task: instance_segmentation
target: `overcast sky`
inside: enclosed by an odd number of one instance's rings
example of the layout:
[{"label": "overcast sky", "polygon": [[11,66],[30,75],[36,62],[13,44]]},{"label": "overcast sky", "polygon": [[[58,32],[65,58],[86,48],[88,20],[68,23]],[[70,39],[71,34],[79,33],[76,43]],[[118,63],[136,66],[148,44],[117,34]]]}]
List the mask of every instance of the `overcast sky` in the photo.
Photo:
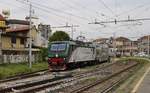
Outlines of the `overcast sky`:
[{"label": "overcast sky", "polygon": [[[150,0],[30,0],[33,6],[34,12],[34,16],[36,16],[39,18],[38,22],[41,23],[45,24],[49,24],[53,27],[59,26],[63,26],[67,23],[70,25],[75,24],[73,25],[78,25],[80,26],[75,29],[76,30],[74,33],[74,37],[77,37],[81,32],[86,38],[90,39],[94,39],[102,37],[108,37],[113,36],[113,33],[115,33],[116,37],[121,36],[129,37],[131,39],[135,39],[138,37],[145,35],[150,34],[150,21],[144,21],[120,23],[115,24],[113,23],[109,24],[105,24],[105,26],[94,24],[87,24],[93,22],[94,22],[95,18],[97,21],[110,21],[115,19],[120,20],[127,19],[129,15],[131,17],[130,18],[134,19],[139,18],[150,18]],[[4,9],[10,10],[10,18],[20,19],[24,19],[26,17],[25,16],[29,15],[29,6],[27,2],[21,2],[26,0],[0,0],[0,13]],[[71,30],[70,28],[64,29],[57,28],[52,30],[64,30],[69,34],[71,34]]]}]

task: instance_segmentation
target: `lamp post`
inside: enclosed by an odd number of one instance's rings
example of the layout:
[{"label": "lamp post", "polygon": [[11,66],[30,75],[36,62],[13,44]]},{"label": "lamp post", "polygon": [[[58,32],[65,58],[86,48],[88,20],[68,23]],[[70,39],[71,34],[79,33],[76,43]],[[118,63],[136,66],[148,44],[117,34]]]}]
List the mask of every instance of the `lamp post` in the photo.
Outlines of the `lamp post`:
[{"label": "lamp post", "polygon": [[28,59],[29,63],[29,68],[32,68],[32,59],[31,61],[32,55],[32,39],[31,35],[32,27],[32,19],[31,21],[32,17],[32,14],[33,10],[32,9],[32,5],[30,1],[28,0],[16,0],[18,1],[24,4],[26,4],[23,2],[26,2],[29,6],[29,58],[28,56],[29,60]]},{"label": "lamp post", "polygon": [[7,33],[2,30],[4,29],[0,29],[0,63],[2,60],[2,34],[3,34]]},{"label": "lamp post", "polygon": [[32,4],[30,3],[29,17],[29,68],[32,68],[32,59],[31,61],[32,55],[32,40],[31,36],[32,24],[32,19],[31,21],[32,13]]},{"label": "lamp post", "polygon": [[114,45],[113,44],[114,52],[114,59],[116,56],[117,51],[116,44],[116,33],[114,31],[113,35],[113,39]]},{"label": "lamp post", "polygon": [[0,63],[2,60],[2,39],[1,41],[2,37],[1,39],[2,30],[0,28]]},{"label": "lamp post", "polygon": [[148,58],[150,55],[150,35],[148,35]]}]

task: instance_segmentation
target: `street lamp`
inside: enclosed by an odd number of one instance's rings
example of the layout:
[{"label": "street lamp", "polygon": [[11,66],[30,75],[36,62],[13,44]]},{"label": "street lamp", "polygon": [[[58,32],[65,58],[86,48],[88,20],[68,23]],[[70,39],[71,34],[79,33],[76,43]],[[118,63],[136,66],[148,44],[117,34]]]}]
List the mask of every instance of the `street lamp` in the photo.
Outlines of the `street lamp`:
[{"label": "street lamp", "polygon": [[150,55],[150,35],[148,35],[148,58]]},{"label": "street lamp", "polygon": [[5,33],[7,32],[3,32],[2,28],[1,30],[0,28],[0,62],[2,62],[2,33]]},{"label": "street lamp", "polygon": [[31,61],[32,55],[32,40],[31,36],[32,24],[32,19],[31,21],[32,13],[32,4],[30,3],[29,17],[30,22],[29,20],[30,24],[29,22],[29,68],[32,68],[32,59]]},{"label": "street lamp", "polygon": [[2,60],[2,42],[1,38],[2,30],[0,28],[0,63]]},{"label": "street lamp", "polygon": [[32,17],[32,13],[33,11],[31,2],[28,0],[20,0],[22,1],[18,0],[16,0],[22,3],[26,2],[29,6],[29,68],[32,68],[32,59],[31,61],[32,55],[32,40],[31,36],[32,24],[32,19],[31,21]]}]

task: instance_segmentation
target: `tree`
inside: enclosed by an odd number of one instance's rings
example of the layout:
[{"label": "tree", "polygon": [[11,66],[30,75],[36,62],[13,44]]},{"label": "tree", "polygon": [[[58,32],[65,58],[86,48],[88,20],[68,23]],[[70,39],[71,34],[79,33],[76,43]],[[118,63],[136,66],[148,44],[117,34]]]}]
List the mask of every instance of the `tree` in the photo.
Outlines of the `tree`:
[{"label": "tree", "polygon": [[62,31],[57,31],[54,33],[53,34],[49,39],[50,42],[55,41],[65,41],[70,40],[70,38],[68,34],[66,32]]}]

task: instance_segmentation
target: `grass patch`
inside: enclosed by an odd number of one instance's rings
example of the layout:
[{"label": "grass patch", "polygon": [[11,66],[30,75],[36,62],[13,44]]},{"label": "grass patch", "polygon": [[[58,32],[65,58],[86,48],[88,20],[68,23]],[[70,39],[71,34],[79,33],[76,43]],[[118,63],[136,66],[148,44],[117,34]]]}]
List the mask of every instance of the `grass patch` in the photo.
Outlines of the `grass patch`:
[{"label": "grass patch", "polygon": [[2,79],[13,76],[20,74],[26,73],[33,72],[40,70],[43,70],[48,68],[48,66],[47,62],[41,62],[37,63],[34,63],[33,62],[32,67],[30,70],[29,65],[30,64],[25,63],[11,64],[1,64],[0,67],[0,79]]},{"label": "grass patch", "polygon": [[91,78],[87,78],[83,81],[88,81],[93,82],[97,80],[99,78],[97,77],[89,77]]},{"label": "grass patch", "polygon": [[142,63],[146,63],[150,62],[150,59],[146,58],[134,57],[123,57],[118,60],[119,62],[130,61],[134,61]]},{"label": "grass patch", "polygon": [[132,75],[125,81],[116,89],[115,93],[131,93],[132,90],[137,83],[141,77],[142,75],[143,77],[143,75],[147,69],[150,65],[150,60],[145,58],[139,58],[133,57],[130,57],[126,58],[121,58],[120,61],[135,61],[140,63],[136,70],[134,74]]}]

